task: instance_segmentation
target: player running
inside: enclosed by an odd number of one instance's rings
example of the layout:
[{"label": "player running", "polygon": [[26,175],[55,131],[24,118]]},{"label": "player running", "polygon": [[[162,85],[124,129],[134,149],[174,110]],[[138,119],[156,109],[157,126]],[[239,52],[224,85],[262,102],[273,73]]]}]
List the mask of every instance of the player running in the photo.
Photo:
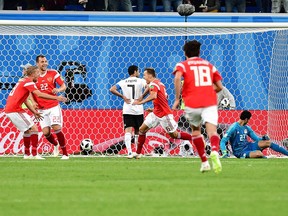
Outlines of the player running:
[{"label": "player running", "polygon": [[142,149],[145,142],[146,137],[146,133],[152,128],[156,127],[160,124],[162,127],[171,137],[176,139],[191,140],[192,136],[187,133],[183,132],[178,132],[177,129],[178,126],[173,116],[172,111],[169,106],[167,96],[166,89],[164,85],[161,81],[156,78],[156,74],[154,68],[146,68],[144,72],[144,78],[148,85],[150,94],[147,98],[140,100],[136,100],[132,103],[135,105],[140,105],[148,102],[153,100],[154,109],[148,109],[149,113],[146,117],[143,124],[139,127],[139,137],[136,155],[134,155],[134,158],[139,159],[141,156]]},{"label": "player running", "polygon": [[[252,115],[250,111],[244,110],[240,115],[240,119],[236,122],[231,125],[221,140],[220,145],[223,157],[226,157],[227,153],[226,147],[226,143],[229,141],[231,145],[234,155],[238,158],[267,158],[263,155],[262,151],[266,148],[270,147],[273,151],[279,152],[287,156],[288,156],[288,151],[276,144],[269,141],[269,136],[265,135],[261,138],[257,136],[253,130],[247,125]],[[246,137],[250,137],[255,142],[249,142]]]},{"label": "player running", "polygon": [[175,76],[174,82],[176,95],[174,104],[172,109],[176,109],[179,107],[181,90],[181,79],[184,78],[184,83],[182,89],[182,96],[185,102],[185,116],[192,128],[192,140],[196,147],[202,162],[200,170],[202,172],[209,171],[211,168],[205,153],[205,143],[200,129],[202,122],[205,123],[207,134],[210,140],[212,151],[210,155],[214,171],[217,173],[223,169],[220,161],[218,152],[220,139],[217,133],[218,116],[217,103],[217,97],[216,92],[221,91],[223,87],[221,81],[222,77],[214,66],[207,61],[199,57],[201,43],[195,40],[186,42],[183,48],[187,60],[177,64],[174,72]]}]

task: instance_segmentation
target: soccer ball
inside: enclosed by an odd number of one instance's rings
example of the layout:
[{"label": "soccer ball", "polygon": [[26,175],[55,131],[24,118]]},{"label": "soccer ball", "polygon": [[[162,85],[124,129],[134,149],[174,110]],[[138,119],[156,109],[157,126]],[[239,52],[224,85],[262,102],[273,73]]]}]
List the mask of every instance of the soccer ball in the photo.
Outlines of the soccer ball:
[{"label": "soccer ball", "polygon": [[222,108],[224,109],[228,109],[230,106],[230,102],[228,98],[223,98],[220,103]]},{"label": "soccer ball", "polygon": [[93,148],[93,144],[94,145],[92,140],[90,139],[85,139],[81,141],[80,148],[81,152],[86,155],[91,153]]}]

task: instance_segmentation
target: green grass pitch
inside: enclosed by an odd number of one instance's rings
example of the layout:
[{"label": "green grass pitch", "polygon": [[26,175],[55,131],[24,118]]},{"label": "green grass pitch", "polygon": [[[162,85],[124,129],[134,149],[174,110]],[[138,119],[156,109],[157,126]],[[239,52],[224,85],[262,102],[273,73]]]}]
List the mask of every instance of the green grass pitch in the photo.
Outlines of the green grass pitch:
[{"label": "green grass pitch", "polygon": [[26,216],[54,216],[61,215],[70,216],[74,215],[93,216],[107,215],[116,216],[138,215],[157,216],[180,216],[184,215],[199,216],[217,215],[221,216],[252,215],[288,215],[288,159],[260,159],[256,160],[222,159],[223,171],[218,175],[213,172],[205,173],[199,173],[200,163],[199,158],[152,158],[146,157],[139,160],[128,160],[124,158],[97,157],[93,158],[72,158],[66,161],[62,161],[58,158],[48,158],[44,161],[24,160],[18,157],[14,158],[0,157],[0,216],[9,216],[15,215]]}]

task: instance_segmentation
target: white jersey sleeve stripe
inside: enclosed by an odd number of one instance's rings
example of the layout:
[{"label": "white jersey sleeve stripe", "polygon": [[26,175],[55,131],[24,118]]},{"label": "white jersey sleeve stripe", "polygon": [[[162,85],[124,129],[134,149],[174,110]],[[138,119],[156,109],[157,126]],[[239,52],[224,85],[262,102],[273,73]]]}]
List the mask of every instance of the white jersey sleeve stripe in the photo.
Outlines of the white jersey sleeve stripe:
[{"label": "white jersey sleeve stripe", "polygon": [[59,76],[60,78],[60,74],[57,72],[54,77],[53,80],[54,83],[55,81]]},{"label": "white jersey sleeve stripe", "polygon": [[184,73],[185,71],[186,73],[186,70],[184,64],[180,63],[178,63],[177,62],[176,67],[178,66],[182,68]]},{"label": "white jersey sleeve stripe", "polygon": [[159,91],[160,89],[159,85],[155,84],[157,83],[151,83],[151,86],[154,86],[158,88]]}]

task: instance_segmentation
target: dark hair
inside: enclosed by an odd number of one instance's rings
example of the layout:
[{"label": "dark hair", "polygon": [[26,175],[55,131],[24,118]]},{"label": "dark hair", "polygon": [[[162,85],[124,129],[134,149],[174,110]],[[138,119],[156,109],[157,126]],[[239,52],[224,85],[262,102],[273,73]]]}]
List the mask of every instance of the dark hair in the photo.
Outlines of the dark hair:
[{"label": "dark hair", "polygon": [[130,65],[132,66],[129,66],[128,71],[129,75],[132,75],[136,72],[134,71],[138,71],[138,66],[134,65]]},{"label": "dark hair", "polygon": [[37,71],[38,67],[36,66],[29,66],[26,71],[25,74],[25,75],[29,76],[35,72],[36,69]]},{"label": "dark hair", "polygon": [[193,57],[199,56],[200,52],[200,49],[201,43],[196,40],[191,40],[193,41],[189,41],[184,44],[183,49],[185,54],[188,58]]},{"label": "dark hair", "polygon": [[37,56],[36,59],[37,64],[39,60],[39,58],[44,58],[45,56],[41,54]]},{"label": "dark hair", "polygon": [[151,76],[156,77],[156,73],[154,69],[155,68],[147,67],[149,68],[146,68],[143,70],[148,72],[146,73],[153,75]]},{"label": "dark hair", "polygon": [[244,110],[240,115],[240,119],[243,120],[248,119],[249,120],[250,119],[252,115],[251,112],[247,111],[249,110]]}]

